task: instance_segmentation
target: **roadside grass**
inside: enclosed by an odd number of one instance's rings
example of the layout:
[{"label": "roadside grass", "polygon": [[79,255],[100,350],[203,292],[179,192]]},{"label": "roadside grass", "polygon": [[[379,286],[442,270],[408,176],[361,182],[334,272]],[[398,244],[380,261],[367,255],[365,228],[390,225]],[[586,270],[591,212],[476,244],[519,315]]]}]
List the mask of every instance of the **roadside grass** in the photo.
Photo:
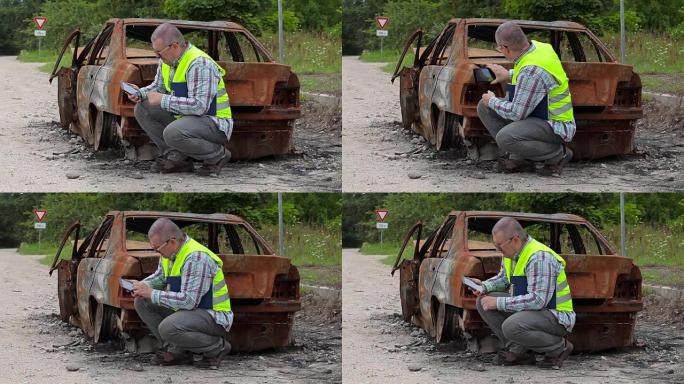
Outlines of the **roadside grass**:
[{"label": "roadside grass", "polygon": [[[396,64],[401,56],[402,50],[398,49],[384,49],[381,55],[380,50],[364,50],[359,57],[361,61],[371,63],[386,63],[382,68],[383,71],[387,73],[393,73],[396,67]],[[414,54],[412,50],[409,50],[403,60],[402,67],[411,66],[414,60]]]},{"label": "roadside grass", "polygon": [[[22,255],[40,255],[44,256],[39,261],[41,264],[49,266],[51,263],[57,251],[59,243],[42,242],[39,247],[38,243],[23,243],[23,241],[18,249],[18,253]],[[61,254],[61,259],[69,259],[71,255],[71,244],[66,244]]]},{"label": "roadside grass", "polygon": [[[300,32],[286,32],[284,38],[285,45],[284,50],[284,63],[292,66],[294,72],[298,74],[313,73],[341,73],[341,39],[326,33]],[[258,38],[271,52],[274,58],[278,61],[278,38],[277,34],[266,34]]]},{"label": "roadside grass", "polygon": [[641,78],[643,90],[646,91],[679,95],[684,95],[684,73],[677,74],[641,74]]},{"label": "roadside grass", "polygon": [[[339,230],[331,230],[323,226],[309,226],[301,224],[294,225],[286,226],[284,243],[285,245],[284,256],[289,257],[294,265],[299,269],[302,283],[314,285],[321,285],[341,287],[341,234]],[[259,232],[271,245],[278,253],[278,225],[259,227]]]},{"label": "roadside grass", "polygon": [[[32,51],[22,50],[17,57],[20,62],[31,63],[43,63],[39,68],[40,71],[46,73],[51,73],[58,56],[58,52],[50,50],[42,50],[39,52],[36,50]],[[62,60],[61,66],[69,66],[69,57],[64,57]]]},{"label": "roadside grass", "polygon": [[[627,33],[627,43],[625,48],[627,63],[633,65],[637,73],[668,73],[672,74],[684,72],[684,39],[674,37],[666,33],[645,32]],[[601,39],[611,50],[619,61],[620,51],[620,36],[618,32],[614,34],[605,34]]]},{"label": "roadside grass", "polygon": [[[320,73],[318,74],[305,74],[299,75],[300,85],[302,92],[319,93],[340,96],[341,94],[341,73]],[[306,95],[302,95],[301,99],[306,99]]]},{"label": "roadside grass", "polygon": [[[370,243],[364,242],[359,252],[365,255],[383,255],[386,257],[381,260],[383,264],[391,266],[395,261],[401,246],[401,243],[397,242],[383,242],[383,244],[375,243]],[[411,259],[413,256],[413,247],[408,244],[402,256],[402,259]]]}]

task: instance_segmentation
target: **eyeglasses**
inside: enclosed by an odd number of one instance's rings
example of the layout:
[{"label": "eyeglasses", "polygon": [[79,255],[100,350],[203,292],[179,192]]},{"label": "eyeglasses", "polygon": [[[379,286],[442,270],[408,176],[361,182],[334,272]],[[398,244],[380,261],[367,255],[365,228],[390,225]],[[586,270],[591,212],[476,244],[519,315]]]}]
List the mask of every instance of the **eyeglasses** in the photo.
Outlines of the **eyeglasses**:
[{"label": "eyeglasses", "polygon": [[156,247],[152,246],[153,250],[154,250],[158,253],[162,253],[159,251],[171,241],[172,240],[177,238],[173,237],[172,237],[160,245],[161,246]]},{"label": "eyeglasses", "polygon": [[515,238],[517,236],[512,236],[507,240],[500,244],[494,243],[495,248],[500,251],[501,251],[502,247],[504,246]]},{"label": "eyeglasses", "polygon": [[165,47],[158,51],[156,50],[154,50],[155,55],[160,58],[163,52],[172,46],[175,42],[172,42]]}]

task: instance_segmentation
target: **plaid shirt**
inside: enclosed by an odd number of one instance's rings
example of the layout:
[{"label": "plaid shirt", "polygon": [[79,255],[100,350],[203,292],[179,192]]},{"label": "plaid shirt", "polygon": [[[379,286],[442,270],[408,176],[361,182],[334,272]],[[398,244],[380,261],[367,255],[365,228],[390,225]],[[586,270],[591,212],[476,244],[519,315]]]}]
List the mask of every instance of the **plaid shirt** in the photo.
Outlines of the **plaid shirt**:
[{"label": "plaid shirt", "polygon": [[[147,94],[152,91],[164,94],[161,101],[161,108],[177,115],[192,115],[201,116],[206,114],[209,109],[211,102],[217,93],[218,83],[221,78],[220,72],[210,59],[201,57],[196,59],[189,65],[186,77],[188,88],[188,97],[180,97],[167,94],[162,76],[162,63],[160,59],[154,81],[149,85],[141,89],[142,100],[147,100]],[[219,129],[225,133],[227,138],[230,139],[233,127],[233,119],[219,118],[215,116],[209,116]],[[173,79],[177,67],[180,62],[180,58],[171,65],[169,77]],[[192,45],[188,43],[186,50],[181,56],[182,57]]]},{"label": "plaid shirt", "polygon": [[[557,276],[563,268],[562,264],[551,254],[542,250],[531,255],[525,269],[525,273],[528,283],[528,294],[509,297],[497,297],[497,310],[507,312],[516,312],[526,310],[542,310],[552,298],[555,291]],[[495,276],[483,282],[484,293],[509,290],[510,286],[505,270],[502,257],[501,271]],[[554,309],[549,309],[552,313],[565,328],[570,332],[574,326],[576,315],[574,311],[558,311]],[[514,256],[511,271],[515,271],[515,264],[519,257],[520,252],[533,238],[528,235],[528,239],[518,253]]]},{"label": "plaid shirt", "polygon": [[[185,262],[181,269],[181,287],[179,292],[166,290],[167,282],[162,266],[160,257],[158,268],[154,273],[142,281],[153,289],[151,299],[152,304],[161,305],[176,310],[191,310],[197,308],[203,295],[210,291],[213,284],[213,279],[218,270],[218,266],[205,252],[193,252],[186,257]],[[217,312],[210,309],[206,309],[214,320],[218,324],[229,330],[233,320],[233,312]],[[171,271],[176,254],[169,260],[169,269]],[[183,245],[190,239],[187,235]]]},{"label": "plaid shirt", "polygon": [[[517,77],[517,83],[515,93],[512,101],[495,97],[490,98],[488,105],[501,116],[506,119],[514,121],[522,120],[528,117],[534,109],[551,90],[559,85],[555,78],[547,71],[538,66],[528,65],[521,69]],[[567,122],[548,120],[555,133],[561,137],[565,142],[570,142],[575,134],[576,128],[576,124],[574,120]],[[518,62],[522,56],[536,49],[534,45],[530,43],[530,48],[515,59],[514,64]],[[510,77],[513,78],[513,70],[510,70]]]}]

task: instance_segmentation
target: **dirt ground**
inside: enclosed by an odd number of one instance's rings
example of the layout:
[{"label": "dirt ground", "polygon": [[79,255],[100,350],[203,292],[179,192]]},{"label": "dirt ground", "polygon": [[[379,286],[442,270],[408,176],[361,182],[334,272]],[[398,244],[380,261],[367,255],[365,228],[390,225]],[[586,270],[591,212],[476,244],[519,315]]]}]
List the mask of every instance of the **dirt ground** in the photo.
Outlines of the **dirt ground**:
[{"label": "dirt ground", "polygon": [[0,187],[0,191],[23,192],[85,192],[96,191],[119,192],[136,192],[197,191],[214,192],[339,191],[341,187],[341,112],[339,99],[319,100],[310,96],[303,104],[303,117],[296,122],[294,142],[295,153],[288,156],[230,163],[223,170],[219,178],[202,178],[191,173],[161,174],[149,172],[151,162],[133,162],[125,159],[121,150],[110,150],[94,153],[84,145],[81,139],[60,127],[57,102],[57,80],[48,85],[48,75],[37,70],[38,64],[18,62],[13,56],[0,57],[0,71],[3,75],[0,81],[0,122],[3,128],[0,134],[0,160],[3,170],[4,181]]},{"label": "dirt ground", "polygon": [[303,297],[304,309],[297,313],[295,321],[295,346],[283,349],[249,354],[228,355],[218,370],[201,370],[192,366],[164,367],[149,364],[151,354],[131,354],[121,351],[116,343],[95,345],[87,341],[79,329],[62,322],[58,316],[57,285],[56,272],[50,279],[47,266],[39,264],[40,257],[18,255],[15,249],[0,249],[0,268],[5,276],[0,281],[0,289],[6,293],[0,296],[0,383],[54,384],[59,383],[196,383],[201,382],[224,383],[302,383],[341,382],[341,326],[340,303],[323,300],[311,295]]},{"label": "dirt ground", "polygon": [[652,103],[645,104],[646,116],[638,122],[635,139],[636,151],[634,155],[590,161],[571,162],[560,177],[543,177],[532,173],[520,174],[503,174],[495,170],[495,162],[475,162],[466,158],[462,150],[454,149],[438,152],[418,135],[402,128],[399,100],[399,80],[392,86],[389,74],[381,71],[381,64],[362,63],[357,57],[343,57],[343,168],[343,192],[504,192],[515,191],[564,192],[671,191],[684,189],[684,136],[680,133],[684,123],[684,110],[671,110]]},{"label": "dirt ground", "polygon": [[343,369],[345,383],[449,383],[465,381],[472,384],[487,383],[548,383],[555,382],[567,384],[604,383],[684,383],[684,302],[670,302],[652,297],[646,297],[646,310],[639,314],[636,327],[636,346],[626,350],[569,356],[561,370],[543,370],[533,366],[504,367],[493,364],[494,354],[481,354],[466,352],[458,342],[437,345],[419,328],[403,321],[401,317],[398,273],[394,278],[390,276],[390,268],[379,261],[384,257],[362,255],[357,250],[345,249],[343,253]]}]

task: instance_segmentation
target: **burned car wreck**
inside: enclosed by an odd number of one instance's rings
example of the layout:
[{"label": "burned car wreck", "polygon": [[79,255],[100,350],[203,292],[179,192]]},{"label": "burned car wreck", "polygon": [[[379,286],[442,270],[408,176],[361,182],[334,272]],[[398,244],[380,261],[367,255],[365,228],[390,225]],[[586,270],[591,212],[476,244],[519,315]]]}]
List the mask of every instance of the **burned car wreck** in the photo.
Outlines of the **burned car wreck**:
[{"label": "burned car wreck", "polygon": [[[121,141],[126,151],[126,157],[135,160],[150,160],[156,154],[156,148],[134,118],[134,103],[129,100],[121,89],[121,80],[141,87],[149,85],[154,79],[159,60],[151,48],[150,38],[155,28],[165,22],[175,25],[189,41],[210,55],[226,72],[224,79],[235,123],[231,139],[226,145],[235,160],[287,154],[293,151],[293,134],[294,122],[301,114],[299,95],[300,87],[298,78],[287,65],[276,63],[271,54],[248,30],[236,23],[225,21],[202,22],[149,19],[110,19],[96,36],[83,46],[78,46],[82,34],[78,28],[67,37],[49,80],[58,79],[58,100],[61,125],[82,137],[87,144],[97,151]],[[60,62],[73,42],[70,67],[60,67]]]},{"label": "burned car wreck", "polygon": [[[474,70],[490,64],[499,64],[510,70],[514,66],[497,50],[494,35],[498,26],[507,21],[499,19],[452,19],[435,39],[422,47],[423,30],[418,29],[407,40],[391,81],[400,78],[400,101],[403,126],[421,135],[439,150],[464,144],[468,151],[468,156],[474,159],[491,160],[496,157],[496,145],[477,115],[477,106],[482,94],[492,91],[500,98],[505,97],[505,85],[476,80]],[[612,53],[590,30],[578,23],[565,21],[546,22],[536,21],[516,21],[530,39],[551,44],[561,61],[568,78],[577,130],[569,147],[573,150],[575,159],[595,159],[616,155],[633,153],[635,122],[644,115],[641,100],[641,80],[630,65],[619,64]],[[411,66],[401,67],[406,54],[415,41],[414,60]]]},{"label": "burned car wreck", "polygon": [[[531,236],[553,249],[567,262],[565,270],[572,294],[573,305],[577,316],[575,327],[568,337],[575,347],[575,351],[596,351],[629,346],[634,343],[634,329],[638,311],[643,309],[641,272],[630,258],[618,255],[614,246],[588,221],[578,216],[569,214],[540,214],[476,211],[452,211],[440,226],[425,239],[421,240],[422,222],[416,223],[406,235],[392,272],[400,270],[400,296],[403,319],[424,329],[438,342],[456,338],[465,338],[469,349],[482,352],[491,351],[498,342],[476,310],[476,296],[462,283],[461,276],[485,280],[497,274],[501,267],[501,254],[491,241],[491,229],[500,218],[508,216],[517,219]],[[415,235],[414,258],[401,260],[402,254]]]},{"label": "burned car wreck", "polygon": [[[66,231],[50,270],[58,272],[58,295],[61,319],[80,328],[97,343],[111,339],[125,340],[127,349],[136,349],[139,341],[149,333],[134,309],[134,300],[131,293],[120,286],[119,278],[141,280],[157,270],[160,255],[148,243],[146,235],[153,222],[162,217],[170,219],[192,237],[216,253],[223,260],[223,271],[228,287],[234,314],[234,325],[225,336],[235,352],[248,352],[291,345],[293,341],[292,330],[295,312],[301,309],[299,271],[288,258],[276,255],[271,246],[242,218],[228,214],[200,214],[134,211],[112,211],[105,216],[96,228],[83,239],[79,237],[81,224],[77,221]],[[60,255],[71,244],[71,255]]]}]

